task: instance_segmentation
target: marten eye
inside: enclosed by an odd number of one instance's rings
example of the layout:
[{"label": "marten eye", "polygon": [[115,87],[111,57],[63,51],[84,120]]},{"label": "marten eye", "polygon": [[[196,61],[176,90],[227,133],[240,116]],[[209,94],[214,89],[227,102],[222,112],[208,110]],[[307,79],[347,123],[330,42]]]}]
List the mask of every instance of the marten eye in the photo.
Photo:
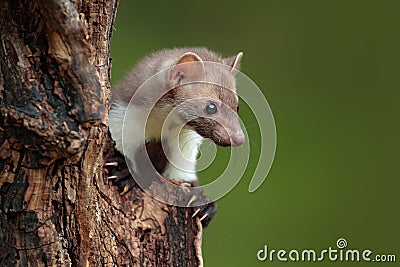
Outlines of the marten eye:
[{"label": "marten eye", "polygon": [[207,113],[211,115],[211,114],[215,114],[217,111],[217,107],[215,103],[211,102],[210,102],[206,104],[205,110]]}]

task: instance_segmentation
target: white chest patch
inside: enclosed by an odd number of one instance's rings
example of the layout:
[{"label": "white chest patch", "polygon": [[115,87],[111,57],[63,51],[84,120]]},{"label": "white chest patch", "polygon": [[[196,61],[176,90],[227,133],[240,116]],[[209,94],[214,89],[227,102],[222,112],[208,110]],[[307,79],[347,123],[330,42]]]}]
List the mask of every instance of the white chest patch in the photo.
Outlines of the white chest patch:
[{"label": "white chest patch", "polygon": [[182,129],[179,134],[175,134],[172,138],[164,139],[163,144],[168,144],[168,154],[167,152],[168,163],[166,168],[163,174],[164,177],[184,182],[192,182],[197,181],[196,168],[197,157],[199,153],[199,148],[202,142],[203,138],[198,134],[194,131],[190,129]]},{"label": "white chest patch", "polygon": [[[136,151],[146,142],[152,140],[162,140],[163,150],[166,151],[168,162],[162,175],[166,178],[173,179],[184,182],[193,182],[197,181],[196,168],[196,163],[200,145],[201,145],[203,138],[193,130],[183,127],[171,125],[163,125],[163,121],[152,118],[146,127],[147,116],[148,112],[138,107],[132,106],[126,113],[126,106],[116,104],[111,110],[109,116],[109,126],[112,137],[116,143],[116,148],[131,160],[133,165],[133,171],[137,171],[137,166],[134,160]],[[178,117],[170,121],[179,121]]]}]

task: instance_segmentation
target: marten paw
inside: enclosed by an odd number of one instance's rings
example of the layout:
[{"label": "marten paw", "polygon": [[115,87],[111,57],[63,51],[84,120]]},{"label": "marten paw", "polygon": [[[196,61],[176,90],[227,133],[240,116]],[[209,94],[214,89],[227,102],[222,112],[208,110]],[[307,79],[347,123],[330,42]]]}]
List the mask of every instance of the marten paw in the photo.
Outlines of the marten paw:
[{"label": "marten paw", "polygon": [[180,186],[180,193],[179,195],[183,196],[180,201],[182,201],[180,204],[188,207],[192,209],[193,211],[192,217],[195,218],[195,217],[199,218],[201,222],[203,227],[207,227],[216,214],[217,210],[216,204],[208,197],[204,193],[201,187],[198,187],[197,182],[193,184],[192,183],[182,182],[178,180],[174,179],[168,179],[168,182],[175,184]]},{"label": "marten paw", "polygon": [[120,193],[123,194],[133,189],[137,185],[124,161],[122,161],[117,158],[112,161],[111,161],[104,164],[104,170],[107,177],[109,181],[111,181],[114,186],[117,186]]},{"label": "marten paw", "polygon": [[197,216],[198,217],[199,217],[203,227],[207,227],[216,214],[217,210],[217,208],[215,202],[211,202],[202,206],[197,207],[194,212],[192,216],[193,217]]},{"label": "marten paw", "polygon": [[201,222],[203,227],[207,227],[216,214],[217,210],[216,203],[212,201],[209,197],[205,196],[200,188],[193,188],[189,191],[191,196],[188,201],[187,205],[193,208],[193,212],[192,217],[197,217],[199,218]]}]

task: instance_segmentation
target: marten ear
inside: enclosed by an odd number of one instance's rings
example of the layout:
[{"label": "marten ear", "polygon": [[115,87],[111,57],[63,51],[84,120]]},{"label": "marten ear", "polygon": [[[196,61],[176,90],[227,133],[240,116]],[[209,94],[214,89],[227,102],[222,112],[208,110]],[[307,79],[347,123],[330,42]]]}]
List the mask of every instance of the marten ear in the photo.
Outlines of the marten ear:
[{"label": "marten ear", "polygon": [[204,73],[204,63],[202,59],[196,54],[191,52],[186,52],[188,53],[183,54],[171,68],[168,74],[168,78],[173,85],[177,85],[181,83],[182,80],[194,79],[198,77]]},{"label": "marten ear", "polygon": [[240,65],[241,59],[243,56],[243,52],[239,52],[237,55],[227,58],[223,59],[223,63],[231,67],[231,72],[237,73],[236,72],[240,69]]}]

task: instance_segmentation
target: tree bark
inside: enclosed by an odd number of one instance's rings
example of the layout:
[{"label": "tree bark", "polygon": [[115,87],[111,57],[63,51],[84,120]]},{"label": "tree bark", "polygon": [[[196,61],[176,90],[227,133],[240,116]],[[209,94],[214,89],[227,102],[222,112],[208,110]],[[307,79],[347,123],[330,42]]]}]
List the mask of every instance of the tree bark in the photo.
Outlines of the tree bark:
[{"label": "tree bark", "polygon": [[0,266],[202,266],[201,245],[202,228],[198,219],[192,219],[193,210],[168,206],[136,190],[120,195],[103,174],[103,147],[108,137],[107,117],[110,97],[110,70],[109,43],[119,0],[0,0],[0,206]]}]

